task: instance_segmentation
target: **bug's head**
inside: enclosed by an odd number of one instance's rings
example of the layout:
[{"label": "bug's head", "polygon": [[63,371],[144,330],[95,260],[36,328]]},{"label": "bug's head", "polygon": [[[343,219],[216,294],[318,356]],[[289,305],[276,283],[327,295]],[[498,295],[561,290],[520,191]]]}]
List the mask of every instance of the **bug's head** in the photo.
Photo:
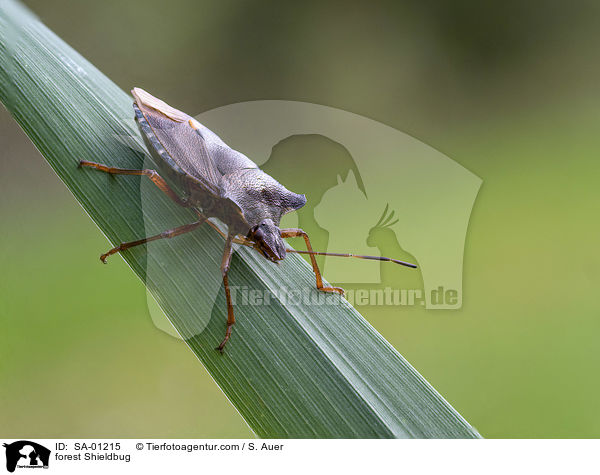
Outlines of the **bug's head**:
[{"label": "bug's head", "polygon": [[270,219],[266,219],[250,230],[248,237],[256,243],[256,248],[264,257],[273,262],[276,262],[285,258],[286,256],[286,249],[285,244],[281,236],[281,232],[278,226]]}]

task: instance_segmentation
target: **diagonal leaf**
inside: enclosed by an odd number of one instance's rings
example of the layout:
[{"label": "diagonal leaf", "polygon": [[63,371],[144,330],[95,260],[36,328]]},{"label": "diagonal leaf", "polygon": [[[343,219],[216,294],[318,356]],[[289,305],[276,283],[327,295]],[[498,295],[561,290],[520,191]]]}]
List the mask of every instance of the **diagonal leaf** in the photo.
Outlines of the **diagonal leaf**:
[{"label": "diagonal leaf", "polygon": [[[283,304],[282,291],[303,291],[314,287],[314,275],[305,260],[290,254],[279,268],[246,249],[239,250],[233,260],[229,281],[272,296],[268,306],[236,305],[237,326],[224,356],[213,350],[224,332],[225,308],[222,290],[214,301],[204,288],[218,271],[223,241],[212,229],[204,227],[192,234],[161,242],[160,260],[154,262],[152,274],[146,274],[152,258],[143,245],[122,254],[124,259],[145,283],[176,329],[187,337],[186,342],[253,430],[261,437],[479,437],[478,433],[343,299],[335,305]],[[145,235],[148,229],[163,230],[192,220],[188,211],[176,208],[158,189],[146,189],[142,208],[139,177],[115,177],[76,168],[81,157],[126,168],[140,168],[145,156],[122,139],[129,138],[137,145],[142,144],[132,117],[130,97],[13,0],[0,0],[0,99],[93,220],[113,244]],[[193,327],[198,318],[206,319],[206,328],[197,335]]]}]

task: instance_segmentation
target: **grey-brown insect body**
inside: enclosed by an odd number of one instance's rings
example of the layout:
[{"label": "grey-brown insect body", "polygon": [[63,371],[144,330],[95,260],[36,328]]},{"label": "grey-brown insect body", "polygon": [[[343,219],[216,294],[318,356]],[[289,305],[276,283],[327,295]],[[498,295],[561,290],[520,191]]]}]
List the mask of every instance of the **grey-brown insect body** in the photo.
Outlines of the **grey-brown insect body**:
[{"label": "grey-brown insect body", "polygon": [[138,89],[133,90],[136,100],[134,104],[135,118],[147,147],[162,172],[182,189],[191,205],[198,207],[206,217],[216,217],[229,226],[232,233],[245,235],[264,220],[269,219],[278,226],[282,216],[288,212],[301,208],[306,202],[305,196],[291,192],[273,178],[258,168],[256,164],[245,155],[228,147],[218,136],[186,114],[180,112],[176,120],[151,107],[152,103],[162,107],[161,101]]}]

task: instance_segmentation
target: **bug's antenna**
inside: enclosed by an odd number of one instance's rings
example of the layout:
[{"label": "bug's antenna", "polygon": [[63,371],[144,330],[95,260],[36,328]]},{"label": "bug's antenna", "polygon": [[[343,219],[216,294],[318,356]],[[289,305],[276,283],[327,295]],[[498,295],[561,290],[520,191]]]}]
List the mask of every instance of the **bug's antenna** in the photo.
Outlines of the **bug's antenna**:
[{"label": "bug's antenna", "polygon": [[343,257],[349,257],[362,259],[383,261],[387,262],[391,262],[408,267],[413,268],[417,268],[417,265],[410,263],[387,257],[377,256],[357,255],[346,253],[332,253],[324,252],[308,251],[304,251],[292,249],[286,249],[287,252],[294,253],[302,254],[326,256]]}]

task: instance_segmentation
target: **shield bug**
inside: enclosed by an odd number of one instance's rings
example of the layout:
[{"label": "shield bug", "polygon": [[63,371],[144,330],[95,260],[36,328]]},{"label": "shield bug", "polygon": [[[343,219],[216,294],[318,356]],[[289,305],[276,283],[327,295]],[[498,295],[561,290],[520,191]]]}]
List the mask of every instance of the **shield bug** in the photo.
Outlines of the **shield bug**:
[{"label": "shield bug", "polygon": [[[290,191],[261,169],[245,155],[228,147],[217,135],[190,116],[172,107],[138,87],[132,90],[134,117],[146,146],[162,173],[149,169],[123,169],[83,160],[80,165],[111,174],[146,176],[178,205],[192,210],[198,216],[196,221],[163,232],[157,235],[130,242],[125,242],[101,255],[100,259],[105,263],[108,256],[151,241],[174,237],[192,231],[206,222],[225,238],[221,269],[227,304],[227,324],[224,338],[216,349],[222,352],[230,337],[235,320],[228,279],[233,243],[253,248],[270,261],[276,263],[285,258],[288,252],[308,254],[316,277],[316,286],[319,291],[343,294],[343,289],[324,285],[315,255],[350,257],[392,262],[416,269],[416,265],[385,257],[321,252],[313,251],[308,235],[301,229],[280,229],[279,224],[283,215],[304,206],[307,197]],[[283,239],[302,236],[307,246],[306,252],[287,248]],[[209,218],[216,218],[228,226],[227,234],[223,233]]]}]

